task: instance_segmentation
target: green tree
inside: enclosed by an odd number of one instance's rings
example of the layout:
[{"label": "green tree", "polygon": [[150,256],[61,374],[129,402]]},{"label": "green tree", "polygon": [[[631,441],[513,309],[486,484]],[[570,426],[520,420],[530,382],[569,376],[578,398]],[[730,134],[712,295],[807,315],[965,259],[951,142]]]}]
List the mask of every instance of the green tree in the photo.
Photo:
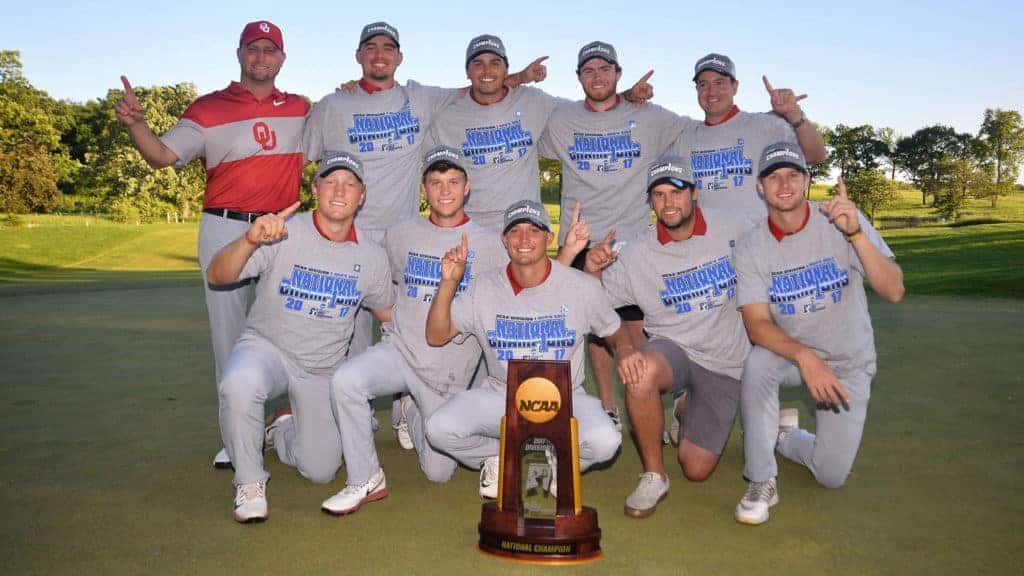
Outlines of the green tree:
[{"label": "green tree", "polygon": [[72,123],[68,105],[53,100],[47,93],[36,89],[23,77],[19,51],[0,51],[0,185],[4,186],[0,194],[0,211],[17,212],[46,212],[56,206],[60,197],[58,182],[69,179],[78,169],[62,147],[59,135]]},{"label": "green tree", "polygon": [[861,170],[845,180],[848,196],[867,216],[873,224],[875,215],[877,209],[886,207],[894,202],[897,196],[896,186],[893,181],[889,179],[879,170]]},{"label": "green tree", "polygon": [[998,196],[1010,194],[1014,189],[1019,173],[1019,168],[1024,155],[1024,125],[1020,111],[1004,110],[998,109],[986,109],[977,139],[979,155],[985,163],[992,167],[994,182],[989,191],[992,209],[996,207]]},{"label": "green tree", "polygon": [[884,156],[887,152],[885,144],[877,138],[874,128],[868,125],[854,127],[838,124],[832,131],[829,143],[833,165],[839,169],[841,175],[845,178],[859,171],[877,169],[879,165],[879,158]]},{"label": "green tree", "polygon": [[922,192],[922,205],[927,204],[927,197],[934,194],[941,188],[943,180],[940,164],[953,160],[970,158],[972,136],[965,133],[958,133],[951,127],[940,125],[933,125],[918,130],[908,137],[902,137],[897,140],[893,154],[897,162]]},{"label": "green tree", "polygon": [[[809,173],[812,182],[816,182],[829,179],[833,162],[833,156],[829,155],[822,162],[808,165]],[[815,127],[822,139],[827,149],[829,148],[831,139],[834,137],[834,133],[828,126],[815,124]]]},{"label": "green tree", "polygon": [[[84,158],[86,166],[82,184],[98,207],[110,212],[116,219],[150,221],[171,217],[190,218],[198,208],[204,191],[204,170],[199,162],[193,162],[178,172],[171,168],[152,170],[134,147],[127,132],[116,120],[113,107],[123,94],[121,90],[110,90],[106,98],[82,110],[73,149]],[[138,87],[135,92],[146,110],[147,121],[154,132],[160,134],[171,128],[197,94],[192,84],[179,84],[174,86]]]},{"label": "green tree", "polygon": [[546,202],[557,203],[560,198],[562,178],[562,165],[560,161],[548,158],[540,157],[539,160],[540,182],[542,201]]},{"label": "green tree", "polygon": [[894,129],[890,127],[883,127],[876,130],[876,136],[880,142],[884,144],[885,150],[884,157],[888,162],[890,170],[890,179],[895,180],[898,166],[895,156],[895,151],[896,143],[898,138]]},{"label": "green tree", "polygon": [[937,161],[936,166],[937,181],[935,185],[935,206],[940,215],[950,220],[956,220],[961,215],[962,209],[967,199],[973,196],[978,197],[983,197],[989,194],[993,181],[992,174],[986,172],[975,160],[968,158],[948,158]]}]

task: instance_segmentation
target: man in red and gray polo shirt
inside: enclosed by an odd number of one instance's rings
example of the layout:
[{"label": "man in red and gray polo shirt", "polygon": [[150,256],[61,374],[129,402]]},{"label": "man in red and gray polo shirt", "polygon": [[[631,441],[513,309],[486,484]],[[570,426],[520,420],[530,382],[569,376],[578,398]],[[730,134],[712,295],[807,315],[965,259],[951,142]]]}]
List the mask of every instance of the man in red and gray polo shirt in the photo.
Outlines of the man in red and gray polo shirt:
[{"label": "man in red and gray polo shirt", "polygon": [[[224,246],[244,233],[254,219],[265,213],[278,212],[298,200],[304,158],[299,146],[304,118],[310,106],[299,96],[282,92],[275,87],[275,79],[286,58],[281,30],[269,21],[255,21],[244,26],[236,53],[240,68],[240,80],[221,90],[202,96],[190,105],[177,124],[159,138],[149,129],[143,110],[126,77],[121,78],[126,92],[115,108],[117,119],[126,125],[139,152],[153,168],[173,167],[180,169],[196,158],[203,158],[207,176],[198,244],[199,260],[204,279],[209,261]],[[213,345],[217,381],[239,335],[244,327],[250,291],[246,283],[215,289],[205,286],[205,294]],[[232,464],[222,449],[213,462],[216,467],[228,467]]]}]

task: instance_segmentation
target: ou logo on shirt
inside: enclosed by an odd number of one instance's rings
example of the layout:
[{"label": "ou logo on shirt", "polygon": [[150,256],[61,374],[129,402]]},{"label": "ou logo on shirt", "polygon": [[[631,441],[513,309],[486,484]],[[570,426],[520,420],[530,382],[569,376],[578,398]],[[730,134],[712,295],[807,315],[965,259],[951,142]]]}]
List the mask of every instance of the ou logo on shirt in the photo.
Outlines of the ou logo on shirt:
[{"label": "ou logo on shirt", "polygon": [[261,147],[263,150],[268,151],[273,150],[276,146],[277,142],[276,137],[276,131],[271,130],[269,126],[264,122],[255,122],[252,127],[252,131],[254,139]]}]

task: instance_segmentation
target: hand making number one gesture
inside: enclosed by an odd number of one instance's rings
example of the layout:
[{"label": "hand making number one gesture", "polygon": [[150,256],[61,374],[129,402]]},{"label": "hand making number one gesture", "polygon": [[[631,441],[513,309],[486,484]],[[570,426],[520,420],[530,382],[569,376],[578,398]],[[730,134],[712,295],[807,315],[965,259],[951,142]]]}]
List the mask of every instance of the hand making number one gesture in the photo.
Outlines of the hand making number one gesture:
[{"label": "hand making number one gesture", "polygon": [[627,101],[635,103],[643,103],[653,98],[654,90],[652,85],[648,81],[654,73],[654,69],[650,70],[633,85],[624,95]]},{"label": "hand making number one gesture", "polygon": [[297,201],[278,213],[271,213],[265,214],[259,217],[254,221],[245,235],[246,239],[253,245],[264,244],[271,244],[288,236],[286,224],[286,220],[299,209],[301,202]]},{"label": "hand making number one gesture", "polygon": [[530,63],[523,71],[524,82],[529,82],[538,83],[544,81],[547,75],[547,70],[546,66],[543,62],[549,58],[549,56],[541,56]]},{"label": "hand making number one gesture", "polygon": [[860,230],[860,224],[858,219],[857,208],[848,196],[843,177],[839,176],[837,180],[837,194],[833,199],[820,205],[820,209],[836,227],[839,231],[848,236],[855,234]]},{"label": "hand making number one gesture", "polygon": [[468,257],[468,238],[466,234],[462,232],[460,245],[453,248],[447,251],[442,259],[441,268],[441,281],[460,281],[465,273]]},{"label": "hand making number one gesture", "polygon": [[115,113],[118,120],[127,126],[131,126],[139,122],[145,122],[145,111],[135,94],[127,77],[122,75],[121,79],[124,89],[124,95],[115,106]]},{"label": "hand making number one gesture", "polygon": [[618,253],[614,247],[616,229],[612,228],[602,241],[592,247],[586,256],[585,271],[597,273],[596,272],[604,269],[613,263],[618,258]]},{"label": "hand making number one gesture", "polygon": [[786,88],[777,89],[773,88],[767,77],[763,76],[763,83],[770,97],[773,112],[783,118],[791,124],[795,124],[801,121],[803,113],[798,101],[806,98],[808,94],[795,95],[793,90]]}]

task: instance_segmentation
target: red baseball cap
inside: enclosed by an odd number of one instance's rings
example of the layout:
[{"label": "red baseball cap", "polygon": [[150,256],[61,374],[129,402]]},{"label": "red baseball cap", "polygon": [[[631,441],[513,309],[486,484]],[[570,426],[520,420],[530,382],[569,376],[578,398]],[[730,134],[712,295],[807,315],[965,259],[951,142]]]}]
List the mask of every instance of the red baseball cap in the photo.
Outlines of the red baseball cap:
[{"label": "red baseball cap", "polygon": [[278,27],[269,21],[255,21],[247,24],[244,28],[240,37],[239,46],[247,45],[259,39],[267,39],[274,43],[279,49],[284,50],[282,33]]}]

